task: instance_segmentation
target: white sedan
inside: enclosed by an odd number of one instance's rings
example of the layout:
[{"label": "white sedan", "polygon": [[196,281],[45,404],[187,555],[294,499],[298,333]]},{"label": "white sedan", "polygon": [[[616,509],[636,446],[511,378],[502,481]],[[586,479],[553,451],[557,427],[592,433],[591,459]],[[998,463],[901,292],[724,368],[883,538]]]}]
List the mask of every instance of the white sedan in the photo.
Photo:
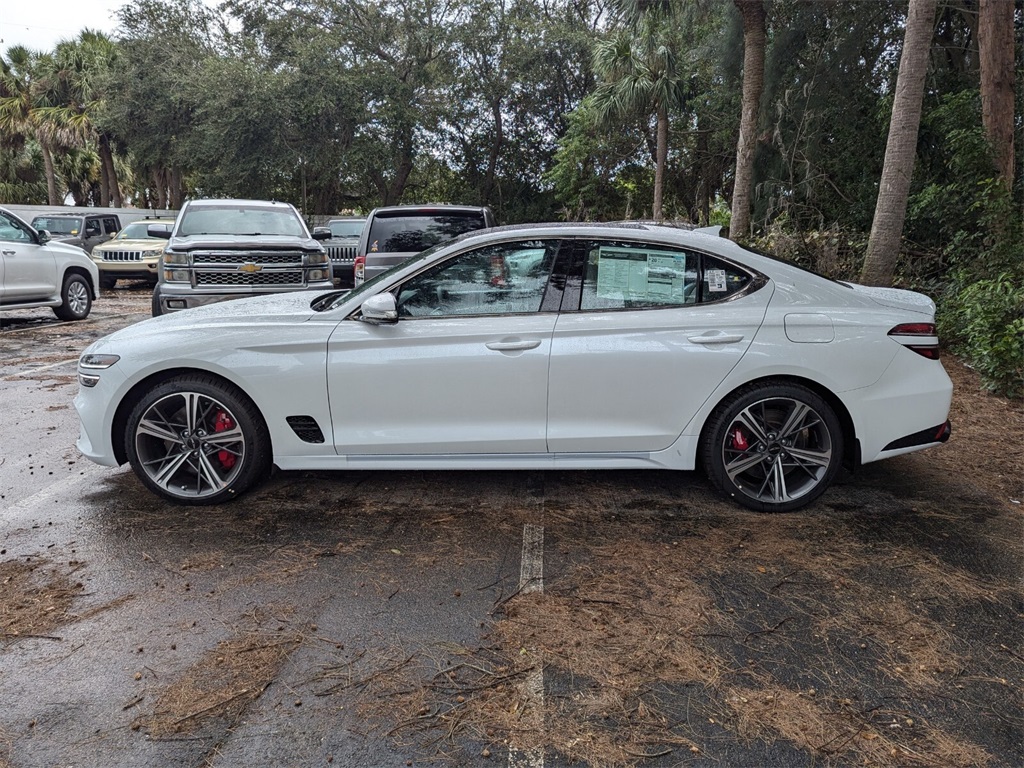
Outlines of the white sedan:
[{"label": "white sedan", "polygon": [[91,344],[79,362],[80,452],[108,467],[129,462],[146,487],[172,501],[207,505],[236,497],[266,476],[272,464],[286,470],[375,469],[703,469],[717,489],[756,511],[788,511],[808,504],[824,492],[842,464],[855,465],[931,447],[948,439],[952,385],[939,360],[933,301],[918,293],[837,283],[707,234],[641,224],[555,225],[498,228],[468,235],[426,251],[351,292],[299,293],[222,303],[141,322]]}]

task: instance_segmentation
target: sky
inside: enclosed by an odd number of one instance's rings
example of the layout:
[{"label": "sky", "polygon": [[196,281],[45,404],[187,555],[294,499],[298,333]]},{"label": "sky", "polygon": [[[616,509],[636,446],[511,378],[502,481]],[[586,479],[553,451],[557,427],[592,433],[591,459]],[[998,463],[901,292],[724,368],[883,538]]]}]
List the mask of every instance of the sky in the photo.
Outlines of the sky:
[{"label": "sky", "polygon": [[116,35],[118,21],[115,13],[127,0],[0,0],[0,54],[6,53],[8,47],[20,44],[32,49],[50,52],[60,40],[77,37],[81,29],[88,28],[100,31],[112,37]]}]

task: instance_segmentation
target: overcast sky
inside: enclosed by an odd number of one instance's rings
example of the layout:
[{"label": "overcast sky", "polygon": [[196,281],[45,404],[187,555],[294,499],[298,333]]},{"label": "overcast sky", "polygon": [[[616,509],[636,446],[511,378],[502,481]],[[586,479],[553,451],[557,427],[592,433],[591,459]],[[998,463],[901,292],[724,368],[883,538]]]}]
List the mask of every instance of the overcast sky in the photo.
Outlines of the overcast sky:
[{"label": "overcast sky", "polygon": [[20,44],[32,49],[51,51],[60,40],[77,37],[80,31],[86,27],[103,32],[109,36],[114,36],[117,29],[116,10],[126,4],[125,0],[0,0],[0,53],[5,53],[9,46]]}]

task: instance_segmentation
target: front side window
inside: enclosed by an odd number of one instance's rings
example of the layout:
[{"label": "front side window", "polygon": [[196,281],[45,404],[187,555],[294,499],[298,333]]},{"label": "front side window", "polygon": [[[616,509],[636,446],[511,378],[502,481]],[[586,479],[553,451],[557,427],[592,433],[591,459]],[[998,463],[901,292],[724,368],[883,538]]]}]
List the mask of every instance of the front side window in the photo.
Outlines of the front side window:
[{"label": "front side window", "polygon": [[18,221],[0,212],[0,241],[23,242],[27,242],[33,239],[29,231]]},{"label": "front side window", "polygon": [[456,316],[534,313],[539,311],[558,248],[558,241],[538,240],[492,245],[461,254],[411,278],[400,286],[397,292],[399,317]]}]

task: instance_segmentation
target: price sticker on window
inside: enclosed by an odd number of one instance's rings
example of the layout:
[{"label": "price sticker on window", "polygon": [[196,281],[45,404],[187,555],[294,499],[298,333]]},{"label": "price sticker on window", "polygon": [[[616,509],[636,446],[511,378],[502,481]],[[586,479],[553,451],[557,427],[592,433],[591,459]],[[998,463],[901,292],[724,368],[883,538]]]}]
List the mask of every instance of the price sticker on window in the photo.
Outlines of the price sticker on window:
[{"label": "price sticker on window", "polygon": [[724,269],[710,269],[705,272],[709,292],[724,292],[727,290],[726,273]]}]

